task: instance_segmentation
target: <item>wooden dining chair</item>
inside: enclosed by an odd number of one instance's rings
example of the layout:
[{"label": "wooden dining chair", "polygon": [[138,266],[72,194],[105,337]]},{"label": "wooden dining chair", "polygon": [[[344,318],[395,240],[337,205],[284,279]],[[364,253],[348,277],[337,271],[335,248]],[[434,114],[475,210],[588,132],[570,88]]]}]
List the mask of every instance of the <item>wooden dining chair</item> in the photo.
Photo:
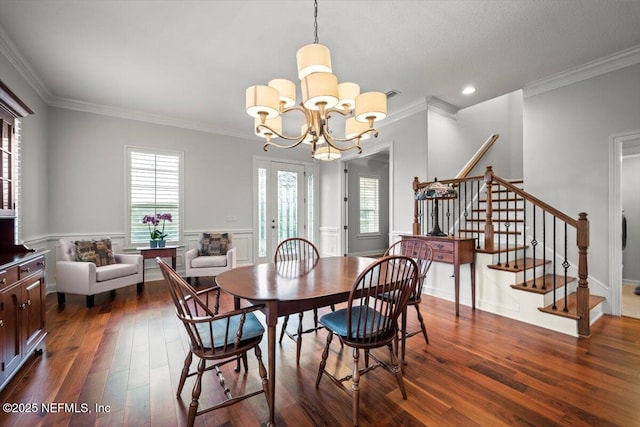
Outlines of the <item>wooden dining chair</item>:
[{"label": "wooden dining chair", "polygon": [[[431,245],[425,240],[410,238],[403,238],[389,247],[386,251],[384,255],[400,255],[407,256],[415,260],[418,266],[419,271],[419,275],[415,290],[411,295],[407,305],[415,307],[420,327],[420,330],[412,331],[407,331],[407,314],[408,308],[402,313],[400,330],[401,336],[401,362],[405,363],[406,338],[411,337],[421,332],[427,345],[429,340],[423,317],[419,309],[424,282],[433,260],[433,253]],[[392,294],[383,294],[379,297],[392,299],[396,296]]]},{"label": "wooden dining chair", "polygon": [[[192,394],[192,399],[188,413],[187,426],[193,426],[196,416],[233,404],[262,393],[268,394],[267,372],[262,361],[260,345],[264,332],[264,328],[254,313],[261,306],[253,306],[222,313],[215,313],[202,298],[206,294],[217,291],[215,287],[199,292],[192,287],[167,264],[158,257],[157,261],[169,288],[178,318],[184,325],[189,339],[189,352],[185,359],[176,395],[179,398],[187,377],[197,375]],[[262,389],[233,397],[220,369],[225,364],[244,358],[245,364],[245,376],[248,371],[246,361],[246,352],[253,348],[259,365],[258,370],[262,384]],[[213,369],[217,375],[218,382],[224,390],[225,400],[210,407],[199,410],[199,399],[202,388],[202,373]],[[190,368],[193,354],[199,359],[196,372],[190,372]],[[208,361],[214,362],[209,366],[205,366]]]},{"label": "wooden dining chair", "polygon": [[[313,243],[306,239],[298,237],[284,239],[277,247],[274,256],[274,262],[277,270],[287,269],[287,264],[296,264],[296,269],[301,268],[298,264],[307,269],[311,269],[317,264],[319,257],[319,252]],[[279,341],[281,343],[285,335],[292,339],[296,344],[296,364],[299,364],[300,360],[302,339],[303,334],[314,332],[322,328],[318,322],[318,309],[313,308],[314,324],[313,328],[304,329],[303,322],[304,312],[298,312],[298,326],[295,333],[287,331],[289,319],[289,315],[285,316],[282,326]]]},{"label": "wooden dining chair", "polygon": [[[316,388],[318,388],[323,375],[327,375],[333,382],[348,392],[344,382],[351,379],[352,408],[353,424],[358,426],[359,412],[360,376],[378,367],[383,367],[395,376],[403,398],[407,400],[407,396],[397,356],[398,336],[398,318],[405,309],[418,279],[418,266],[413,259],[403,256],[388,256],[375,261],[360,274],[353,285],[345,308],[326,314],[320,318],[320,323],[329,331],[316,379]],[[353,349],[353,367],[352,374],[341,378],[336,377],[325,370],[330,344],[334,334],[338,336],[341,343]],[[369,353],[371,349],[378,348],[388,346],[391,365],[386,363]],[[365,359],[364,367],[360,369],[359,362],[360,349],[364,349]],[[378,296],[386,293],[396,295],[394,299],[382,299]],[[369,358],[375,359],[375,365],[369,366]]]}]

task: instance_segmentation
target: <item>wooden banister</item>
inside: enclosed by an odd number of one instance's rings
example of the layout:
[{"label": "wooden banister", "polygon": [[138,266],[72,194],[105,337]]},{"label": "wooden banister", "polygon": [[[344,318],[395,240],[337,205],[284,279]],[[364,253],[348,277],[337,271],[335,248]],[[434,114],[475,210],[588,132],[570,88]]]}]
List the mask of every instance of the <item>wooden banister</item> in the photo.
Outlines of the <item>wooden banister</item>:
[{"label": "wooden banister", "polygon": [[456,178],[466,178],[471,171],[479,162],[486,153],[492,146],[499,137],[499,134],[492,134],[483,144],[480,148],[457,175]]},{"label": "wooden banister", "polygon": [[[558,262],[558,269],[564,269],[564,278],[558,279],[562,286],[567,283],[567,271],[570,265],[567,255],[567,226],[575,229],[576,234],[578,282],[578,287],[576,291],[577,309],[573,315],[577,315],[579,336],[587,338],[590,334],[590,299],[588,283],[588,273],[589,223],[586,213],[580,213],[577,219],[573,218],[516,186],[510,181],[495,175],[490,165],[482,176],[447,179],[437,179],[439,183],[453,186],[457,191],[457,196],[447,199],[441,222],[446,216],[447,222],[446,234],[453,236],[471,236],[478,240],[478,249],[484,241],[483,252],[498,254],[498,266],[500,266],[500,254],[504,252],[506,257],[506,266],[509,267],[509,248],[510,240],[506,238],[499,239],[495,237],[499,233],[506,236],[523,234],[517,227],[519,222],[526,228],[529,223],[532,227],[531,250],[526,242],[521,242],[516,249],[522,252],[520,259],[526,265],[530,256],[536,261],[536,245],[542,244],[542,262],[547,263],[546,250],[551,250],[551,246],[545,245],[545,217],[551,217],[553,230],[552,234],[553,256],[550,262]],[[415,176],[412,185],[414,196],[414,214],[413,233],[417,235],[425,233],[429,220],[433,220],[438,211],[429,208],[435,203],[433,199],[425,198],[424,189],[435,181],[422,182]],[[559,227],[564,228],[564,253],[555,250],[556,220],[565,223]],[[540,282],[544,290],[546,285],[546,269],[541,272],[543,280],[537,280],[535,270],[533,279],[528,281],[525,268],[522,286],[536,288]],[[520,211],[524,217],[519,219],[507,216],[504,212],[509,212],[509,202],[514,204],[519,200],[523,201],[522,207],[514,207],[514,211]],[[549,274],[553,276],[553,310],[556,310],[556,272],[554,266]],[[542,226],[541,240],[536,237],[536,223]],[[565,285],[564,307],[562,311],[567,312],[567,298]],[[536,212],[542,212],[541,220],[536,221]],[[528,211],[533,214],[532,221],[526,217]],[[480,212],[484,212],[484,219],[479,219]],[[485,226],[473,227],[483,221]],[[506,206],[492,206],[506,202]],[[501,242],[505,243],[507,248],[501,248]],[[517,252],[514,260],[519,262]],[[480,203],[484,203],[484,208],[480,208]],[[453,225],[448,221],[451,217]],[[509,229],[510,224],[515,229]],[[481,195],[486,196],[483,201]],[[474,218],[474,211],[478,215]]]}]

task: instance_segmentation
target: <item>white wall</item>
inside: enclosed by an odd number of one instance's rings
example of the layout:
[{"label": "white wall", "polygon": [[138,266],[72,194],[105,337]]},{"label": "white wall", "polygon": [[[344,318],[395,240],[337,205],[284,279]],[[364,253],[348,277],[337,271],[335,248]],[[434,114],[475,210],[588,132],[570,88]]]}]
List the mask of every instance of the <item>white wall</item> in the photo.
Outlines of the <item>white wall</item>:
[{"label": "white wall", "polygon": [[259,140],[251,141],[225,136],[57,108],[52,108],[50,125],[51,145],[49,185],[51,195],[50,210],[51,216],[50,233],[57,235],[82,232],[94,234],[125,232],[125,146],[130,145],[180,151],[184,151],[184,201],[185,207],[184,230],[233,229],[249,229],[253,227],[253,156],[277,155],[281,158],[306,160],[303,150],[263,151]]},{"label": "white wall", "polygon": [[412,188],[412,184],[414,177],[424,178],[427,174],[427,113],[426,109],[409,116],[400,121],[394,122],[380,129],[382,140],[393,141],[391,162],[390,167],[393,172],[390,194],[392,198],[391,203],[392,210],[391,215],[393,221],[390,228],[390,242],[396,241],[395,236],[406,233],[411,235],[414,211],[413,204],[414,196]]},{"label": "white wall", "polygon": [[524,177],[527,189],[531,193],[574,218],[581,212],[587,212],[590,223],[589,272],[592,277],[591,290],[597,293],[603,292],[607,295],[609,271],[608,226],[608,199],[609,179],[608,175],[609,137],[614,134],[637,130],[640,119],[640,65],[634,65],[524,99]]},{"label": "white wall", "polygon": [[491,134],[498,133],[500,137],[475,168],[471,171],[470,176],[483,175],[487,166],[492,166],[496,175],[509,179],[522,178],[522,91],[516,91],[509,94],[460,110],[454,119],[429,110],[428,117],[428,177],[421,177],[421,181],[430,181],[435,178],[444,179],[454,178],[479,149]]}]

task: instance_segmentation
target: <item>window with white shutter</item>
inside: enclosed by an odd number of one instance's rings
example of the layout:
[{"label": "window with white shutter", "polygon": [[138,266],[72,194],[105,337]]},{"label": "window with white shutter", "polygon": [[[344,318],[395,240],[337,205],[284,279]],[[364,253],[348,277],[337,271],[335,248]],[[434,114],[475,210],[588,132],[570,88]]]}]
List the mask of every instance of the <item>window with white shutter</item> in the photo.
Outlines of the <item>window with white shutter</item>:
[{"label": "window with white shutter", "polygon": [[359,176],[359,230],[360,234],[379,233],[379,179],[374,177],[369,177]]},{"label": "window with white shutter", "polygon": [[167,235],[166,240],[176,242],[180,240],[182,225],[183,209],[182,200],[183,164],[183,152],[154,150],[136,147],[127,147],[127,169],[128,173],[127,188],[128,195],[127,200],[128,237],[130,245],[143,244],[148,244],[150,237],[149,225],[141,223],[144,215],[171,214],[172,221],[161,221],[158,229],[162,230],[164,224],[164,231]]}]

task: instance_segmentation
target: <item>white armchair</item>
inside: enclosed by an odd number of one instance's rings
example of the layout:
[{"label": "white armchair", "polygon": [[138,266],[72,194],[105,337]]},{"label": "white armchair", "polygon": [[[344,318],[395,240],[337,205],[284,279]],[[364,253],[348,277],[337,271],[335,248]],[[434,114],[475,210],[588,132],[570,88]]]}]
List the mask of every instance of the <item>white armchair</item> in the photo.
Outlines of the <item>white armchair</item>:
[{"label": "white armchair", "polygon": [[197,282],[199,277],[214,277],[226,271],[236,267],[236,249],[232,243],[233,237],[231,233],[225,233],[203,232],[200,242],[200,248],[193,248],[187,251],[184,256],[185,262],[185,276],[187,281],[191,284],[191,278],[195,277]]},{"label": "white armchair", "polygon": [[185,276],[188,282],[191,283],[191,278],[196,277],[196,283],[199,277],[213,277],[225,271],[232,269],[236,267],[236,247],[228,248],[226,255],[200,255],[200,250],[196,248],[191,249],[186,252],[184,256],[185,262]]},{"label": "white armchair", "polygon": [[143,256],[138,254],[112,254],[115,261],[113,264],[97,266],[95,262],[79,261],[77,259],[75,242],[69,240],[61,239],[59,243],[58,259],[56,263],[56,288],[59,305],[65,303],[65,293],[86,295],[86,304],[88,308],[94,307],[94,294],[110,291],[114,293],[116,289],[135,284],[138,292],[142,292],[143,282]]}]

